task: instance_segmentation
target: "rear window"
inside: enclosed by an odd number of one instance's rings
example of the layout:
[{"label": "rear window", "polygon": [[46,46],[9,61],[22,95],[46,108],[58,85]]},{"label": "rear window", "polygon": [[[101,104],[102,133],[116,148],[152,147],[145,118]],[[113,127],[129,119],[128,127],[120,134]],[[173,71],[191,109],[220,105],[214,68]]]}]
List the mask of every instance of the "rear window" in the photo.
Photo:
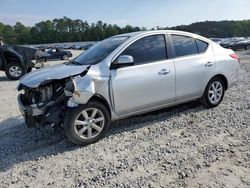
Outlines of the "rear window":
[{"label": "rear window", "polygon": [[175,52],[175,56],[178,57],[190,55],[197,54],[199,53],[197,47],[195,39],[191,37],[178,35],[172,35],[172,39],[173,45]]},{"label": "rear window", "polygon": [[201,53],[205,52],[208,46],[208,43],[205,42],[201,40],[197,39],[196,40],[196,41],[199,53]]},{"label": "rear window", "polygon": [[171,35],[172,40],[174,49],[175,51],[175,57],[179,57],[183,56],[192,55],[196,54],[203,53],[207,50],[208,46],[208,43],[198,39],[195,39],[191,37],[179,35]]}]

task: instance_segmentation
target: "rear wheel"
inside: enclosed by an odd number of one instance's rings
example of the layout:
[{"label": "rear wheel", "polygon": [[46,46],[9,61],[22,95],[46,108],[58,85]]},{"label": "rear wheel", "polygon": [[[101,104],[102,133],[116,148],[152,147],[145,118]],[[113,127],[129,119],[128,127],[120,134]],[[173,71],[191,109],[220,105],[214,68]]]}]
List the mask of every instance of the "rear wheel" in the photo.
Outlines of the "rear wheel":
[{"label": "rear wheel", "polygon": [[85,145],[93,143],[98,141],[105,136],[105,134],[109,127],[110,123],[110,116],[108,111],[106,107],[102,104],[98,102],[94,101],[93,101],[83,105],[81,105],[75,108],[69,109],[66,115],[65,121],[64,124],[64,131],[67,138],[72,142],[76,144]]},{"label": "rear wheel", "polygon": [[64,54],[62,58],[64,60],[68,60],[69,58],[70,57],[66,54]]},{"label": "rear wheel", "polygon": [[8,63],[5,67],[5,73],[8,78],[12,80],[17,80],[27,72],[26,68],[19,63],[17,62],[10,62],[12,63]]},{"label": "rear wheel", "polygon": [[215,107],[219,105],[223,99],[225,90],[225,84],[224,82],[221,78],[217,77],[216,77],[211,80],[210,81],[207,86],[205,90],[201,99],[200,100],[203,105],[209,108],[211,108]]}]

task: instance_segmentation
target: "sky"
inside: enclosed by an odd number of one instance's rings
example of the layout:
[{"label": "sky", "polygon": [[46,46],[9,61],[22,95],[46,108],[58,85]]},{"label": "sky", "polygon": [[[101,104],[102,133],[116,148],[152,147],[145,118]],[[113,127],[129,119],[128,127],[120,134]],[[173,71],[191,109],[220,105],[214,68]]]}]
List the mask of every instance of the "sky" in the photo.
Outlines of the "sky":
[{"label": "sky", "polygon": [[79,19],[88,21],[90,23],[94,23],[100,20],[110,24],[116,24],[120,26],[130,25],[150,28],[158,26],[163,27],[169,27],[201,21],[237,20],[250,19],[250,0],[0,0],[0,22],[7,24],[13,25],[18,21],[27,26],[32,26],[38,22],[56,18],[61,18],[64,16],[74,19]]}]

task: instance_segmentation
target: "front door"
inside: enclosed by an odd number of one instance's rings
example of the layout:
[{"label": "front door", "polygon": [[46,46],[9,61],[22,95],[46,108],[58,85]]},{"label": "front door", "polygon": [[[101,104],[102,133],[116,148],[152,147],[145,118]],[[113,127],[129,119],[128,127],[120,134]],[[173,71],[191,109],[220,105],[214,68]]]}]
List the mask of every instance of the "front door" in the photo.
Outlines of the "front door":
[{"label": "front door", "polygon": [[131,55],[134,59],[135,65],[127,67],[122,67],[111,71],[111,82],[113,90],[113,94],[115,110],[118,115],[121,115],[138,111],[152,108],[163,105],[169,102],[173,102],[175,99],[175,69],[173,60],[167,60],[165,37],[164,35],[151,35],[138,40],[132,44],[119,55]]}]

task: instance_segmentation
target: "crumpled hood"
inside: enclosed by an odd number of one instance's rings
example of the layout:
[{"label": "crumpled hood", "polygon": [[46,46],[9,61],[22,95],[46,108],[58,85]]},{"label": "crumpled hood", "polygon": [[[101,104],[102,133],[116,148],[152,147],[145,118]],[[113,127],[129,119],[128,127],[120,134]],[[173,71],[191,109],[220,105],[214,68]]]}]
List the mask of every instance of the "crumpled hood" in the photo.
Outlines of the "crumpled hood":
[{"label": "crumpled hood", "polygon": [[56,65],[45,68],[40,69],[27,74],[20,79],[20,84],[24,85],[31,88],[35,88],[49,81],[54,80],[59,80],[68,77],[72,76],[77,75],[83,72],[87,69],[89,65],[73,65],[67,64],[69,65],[63,64],[59,64],[61,65]]}]

